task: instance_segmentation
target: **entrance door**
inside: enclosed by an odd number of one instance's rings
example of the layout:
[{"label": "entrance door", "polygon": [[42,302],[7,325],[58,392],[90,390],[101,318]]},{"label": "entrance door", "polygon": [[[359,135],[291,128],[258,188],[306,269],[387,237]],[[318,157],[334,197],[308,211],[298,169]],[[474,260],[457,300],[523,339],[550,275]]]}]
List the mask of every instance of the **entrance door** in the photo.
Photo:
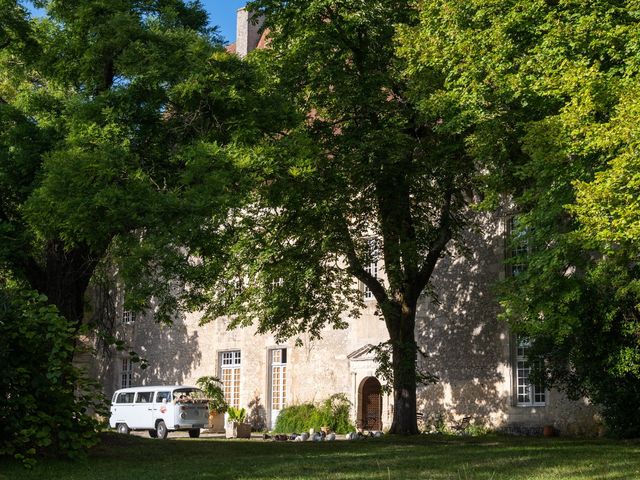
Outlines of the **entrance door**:
[{"label": "entrance door", "polygon": [[362,390],[362,418],[363,428],[366,430],[382,430],[382,406],[381,383],[374,377],[369,377],[364,382]]},{"label": "entrance door", "polygon": [[271,419],[271,428],[275,427],[276,420],[281,410],[286,405],[286,377],[287,349],[275,349],[270,351],[270,394],[269,402],[271,410],[270,421]]}]

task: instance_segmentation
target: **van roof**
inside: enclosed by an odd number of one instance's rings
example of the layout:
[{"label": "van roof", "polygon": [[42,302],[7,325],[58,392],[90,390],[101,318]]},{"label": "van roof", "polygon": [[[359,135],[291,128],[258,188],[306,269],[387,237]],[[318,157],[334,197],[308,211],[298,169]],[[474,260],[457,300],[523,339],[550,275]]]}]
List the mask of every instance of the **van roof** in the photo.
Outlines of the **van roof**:
[{"label": "van roof", "polygon": [[119,389],[114,393],[127,392],[149,391],[154,390],[172,390],[186,388],[198,389],[200,388],[189,385],[151,385],[147,386],[131,387]]}]

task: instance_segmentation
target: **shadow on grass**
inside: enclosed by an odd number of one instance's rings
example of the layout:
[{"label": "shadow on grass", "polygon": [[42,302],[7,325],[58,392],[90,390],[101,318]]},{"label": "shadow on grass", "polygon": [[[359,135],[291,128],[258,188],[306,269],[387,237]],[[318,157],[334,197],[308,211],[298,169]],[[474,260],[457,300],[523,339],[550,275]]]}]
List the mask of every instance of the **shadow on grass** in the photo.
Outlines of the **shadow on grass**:
[{"label": "shadow on grass", "polygon": [[545,439],[489,436],[476,438],[444,437],[392,437],[352,442],[343,441],[319,443],[244,441],[230,441],[219,439],[172,439],[164,441],[105,433],[102,444],[92,450],[88,460],[80,463],[45,460],[30,471],[13,462],[0,462],[0,480],[63,479],[197,479],[382,479],[531,479],[599,479],[616,480],[640,478],[640,442],[626,442],[603,440]]}]

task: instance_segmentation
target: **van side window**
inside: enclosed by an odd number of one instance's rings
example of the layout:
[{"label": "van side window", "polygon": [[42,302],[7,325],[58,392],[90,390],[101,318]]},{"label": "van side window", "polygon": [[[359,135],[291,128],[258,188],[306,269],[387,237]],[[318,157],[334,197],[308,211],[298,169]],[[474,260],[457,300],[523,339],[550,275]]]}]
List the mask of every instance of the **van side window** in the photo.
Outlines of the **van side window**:
[{"label": "van side window", "polygon": [[163,392],[158,392],[156,396],[156,403],[161,403],[164,401],[162,400],[167,400],[167,402],[169,402],[171,397],[171,393],[169,391],[165,391]]},{"label": "van side window", "polygon": [[134,396],[134,392],[121,392],[118,396],[116,402],[120,404],[125,403],[133,403]]},{"label": "van side window", "polygon": [[151,403],[151,402],[153,398],[153,392],[138,392],[135,402],[136,403]]}]

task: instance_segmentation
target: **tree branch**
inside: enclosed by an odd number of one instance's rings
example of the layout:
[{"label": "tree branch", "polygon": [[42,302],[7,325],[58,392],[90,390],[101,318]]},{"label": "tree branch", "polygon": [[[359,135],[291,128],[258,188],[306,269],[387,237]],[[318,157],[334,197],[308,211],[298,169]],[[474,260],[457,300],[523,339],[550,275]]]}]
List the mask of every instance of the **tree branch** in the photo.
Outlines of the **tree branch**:
[{"label": "tree branch", "polygon": [[451,206],[453,198],[453,190],[450,185],[446,190],[444,196],[444,202],[439,221],[438,231],[439,233],[436,239],[431,243],[428,254],[423,263],[418,274],[416,281],[413,285],[415,289],[414,293],[417,297],[427,284],[431,276],[441,254],[449,241],[452,237],[451,220]]},{"label": "tree branch", "polygon": [[348,264],[348,271],[366,286],[373,294],[380,305],[388,301],[388,296],[386,290],[378,279],[364,269],[362,263],[358,257],[353,240],[348,229],[348,223],[343,217],[340,222],[340,226],[339,230],[344,240],[345,249],[344,254]]}]

